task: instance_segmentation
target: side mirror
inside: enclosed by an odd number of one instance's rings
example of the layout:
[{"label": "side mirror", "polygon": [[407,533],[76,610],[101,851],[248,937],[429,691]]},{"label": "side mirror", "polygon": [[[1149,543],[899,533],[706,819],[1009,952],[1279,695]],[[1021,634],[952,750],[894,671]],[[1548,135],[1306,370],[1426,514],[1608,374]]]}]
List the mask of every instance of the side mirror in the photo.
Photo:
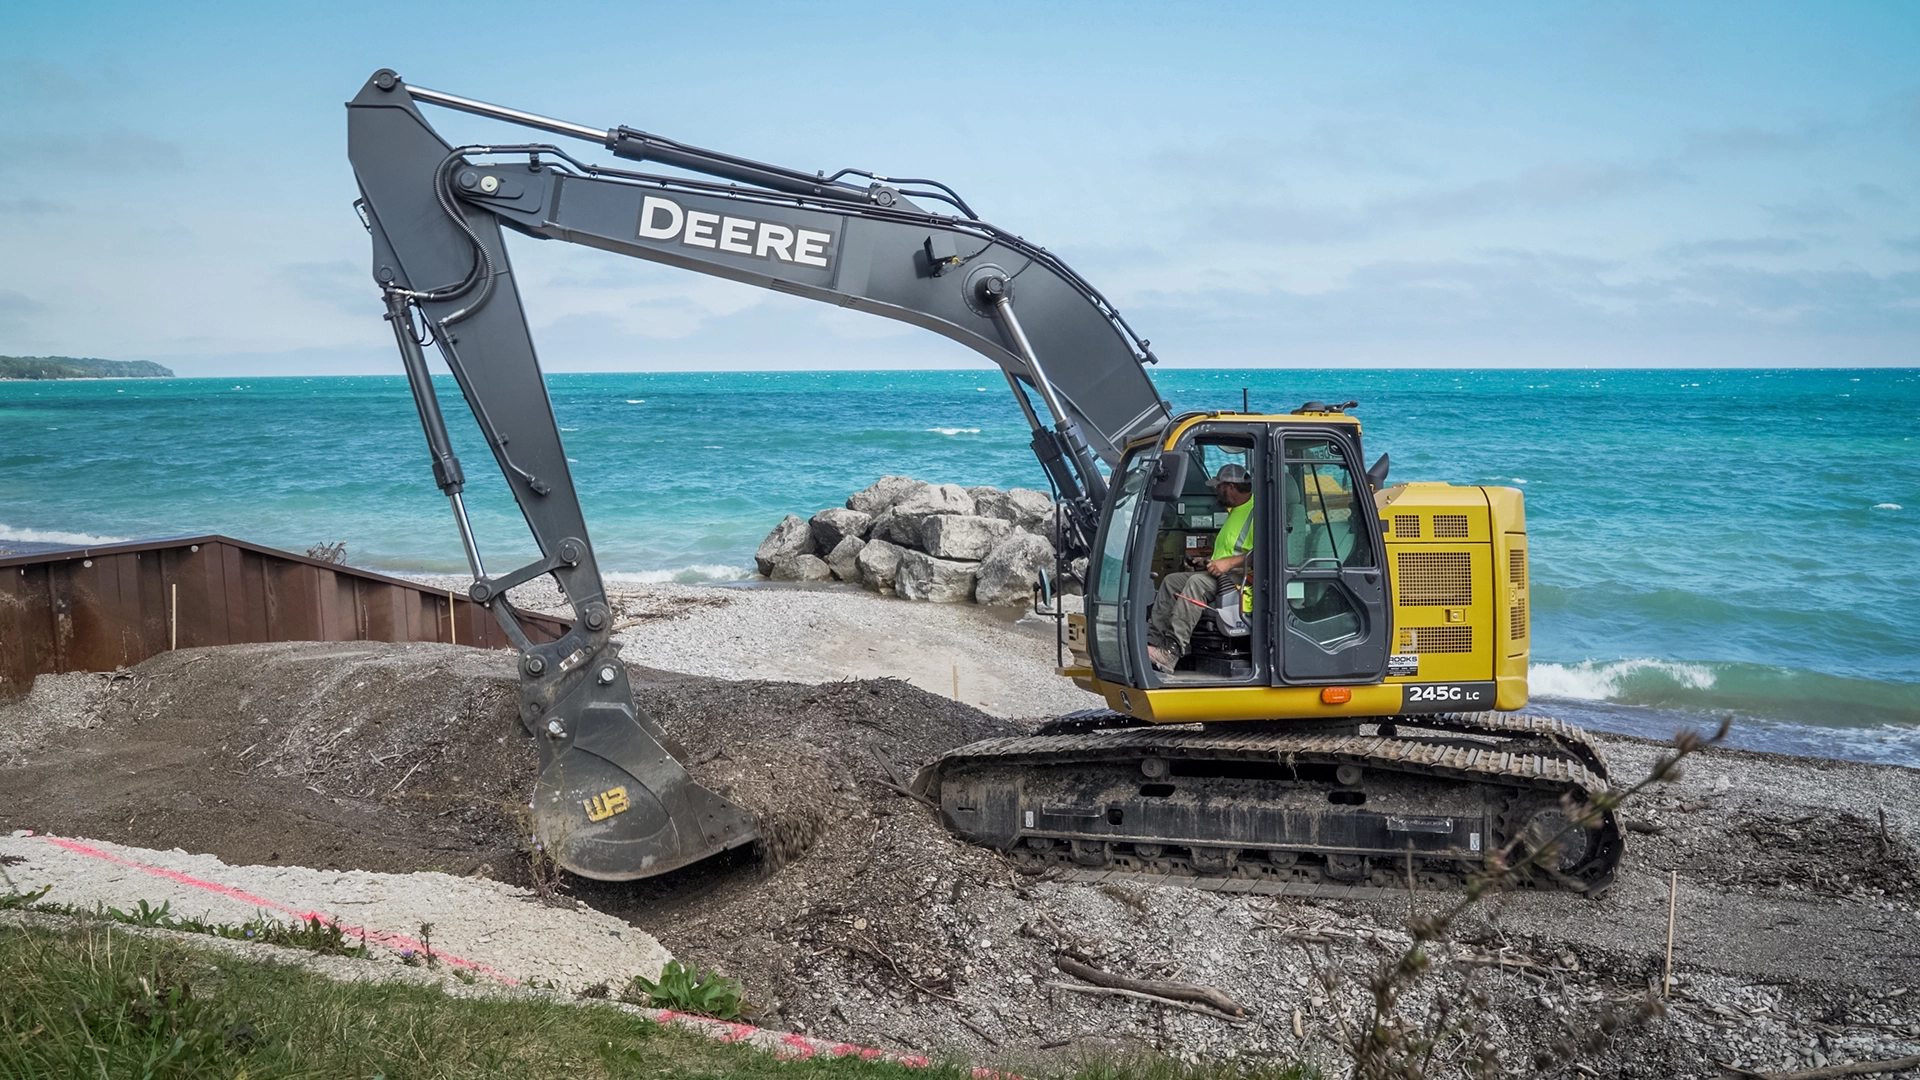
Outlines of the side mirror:
[{"label": "side mirror", "polygon": [[1043,568],[1039,570],[1038,580],[1032,588],[1032,602],[1031,609],[1034,614],[1045,616],[1056,616],[1061,612],[1055,597],[1052,579],[1047,570]]},{"label": "side mirror", "polygon": [[1377,492],[1383,489],[1390,469],[1390,459],[1388,453],[1383,453],[1366,474],[1373,491]]},{"label": "side mirror", "polygon": [[1185,451],[1162,455],[1154,472],[1150,493],[1152,500],[1165,502],[1177,500],[1184,494],[1187,472],[1192,458]]}]

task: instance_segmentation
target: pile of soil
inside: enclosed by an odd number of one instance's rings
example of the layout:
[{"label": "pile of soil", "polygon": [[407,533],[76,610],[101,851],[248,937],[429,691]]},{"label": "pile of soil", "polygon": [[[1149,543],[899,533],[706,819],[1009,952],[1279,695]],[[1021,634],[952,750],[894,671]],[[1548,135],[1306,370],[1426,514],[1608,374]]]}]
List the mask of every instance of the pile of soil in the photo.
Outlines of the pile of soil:
[{"label": "pile of soil", "polygon": [[[760,816],[779,857],[745,851],[660,878],[622,885],[569,881],[565,903],[582,900],[650,932],[683,961],[741,978],[764,1023],[852,1041],[1032,1068],[1051,1055],[1148,1046],[1183,1055],[1317,1059],[1338,1072],[1340,1030],[1360,1017],[1369,975],[1404,949],[1408,907],[1433,911],[1451,898],[1322,903],[1114,883],[1080,886],[1022,876],[995,853],[955,842],[927,807],[898,790],[923,761],[950,747],[1018,730],[1016,725],[892,679],[809,684],[725,681],[634,669],[636,698],[686,749],[690,773]],[[1489,996],[1487,1034],[1515,1064],[1645,996],[1664,959],[1668,871],[1681,871],[1677,990],[1666,1015],[1612,1036],[1589,1062],[1600,1076],[1713,1075],[1715,1059],[1767,1070],[1920,1050],[1920,922],[1915,916],[1913,817],[1920,777],[1909,770],[1710,750],[1693,777],[1645,802],[1615,889],[1605,898],[1512,893],[1473,909],[1438,955],[1435,980],[1408,996],[1414,1009],[1475,983]],[[0,716],[14,756],[0,766],[0,825],[213,853],[230,862],[282,862],[388,870],[430,867],[525,881],[520,817],[536,758],[514,715],[512,657],[444,645],[253,645],[165,654],[117,677],[65,676]],[[1052,965],[1062,949],[1120,974],[1212,984],[1251,1008],[1246,1024],[1048,986],[1072,982]],[[1603,739],[1619,776],[1645,771],[1657,751],[1652,743]],[[1892,822],[1883,833],[1870,801],[1886,804]]]},{"label": "pile of soil", "polygon": [[[527,794],[537,755],[516,719],[517,674],[508,654],[447,645],[352,642],[259,644],[171,651],[112,675],[42,676],[27,699],[0,708],[0,728],[34,723],[31,738],[16,740],[0,776],[6,826],[216,855],[230,864],[279,864],[401,872],[429,869],[464,875],[488,867],[514,881]],[[62,722],[49,723],[42,687],[63,704]]]}]

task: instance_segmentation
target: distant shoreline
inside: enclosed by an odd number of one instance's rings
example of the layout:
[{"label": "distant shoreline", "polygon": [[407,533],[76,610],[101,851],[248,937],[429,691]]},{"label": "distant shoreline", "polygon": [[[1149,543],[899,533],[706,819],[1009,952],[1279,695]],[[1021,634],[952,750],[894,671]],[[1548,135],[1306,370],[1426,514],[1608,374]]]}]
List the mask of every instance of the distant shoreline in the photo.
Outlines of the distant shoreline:
[{"label": "distant shoreline", "polygon": [[101,379],[174,378],[172,369],[151,361],[118,361],[95,358],[82,358],[59,356],[0,356],[0,381],[66,381],[80,379]]},{"label": "distant shoreline", "polygon": [[176,378],[172,375],[120,376],[84,375],[60,375],[58,376],[26,376],[20,377],[0,376],[0,382],[9,383],[19,383],[65,381],[149,381]]}]

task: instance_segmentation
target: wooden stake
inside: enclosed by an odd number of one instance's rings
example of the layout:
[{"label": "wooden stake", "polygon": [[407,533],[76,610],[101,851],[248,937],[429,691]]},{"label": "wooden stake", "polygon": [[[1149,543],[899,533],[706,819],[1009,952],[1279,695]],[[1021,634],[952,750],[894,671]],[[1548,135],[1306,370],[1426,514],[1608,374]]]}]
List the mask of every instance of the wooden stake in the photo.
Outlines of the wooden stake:
[{"label": "wooden stake", "polygon": [[957,701],[960,699],[958,669],[956,662],[952,667],[953,691],[953,699]]},{"label": "wooden stake", "polygon": [[449,609],[449,643],[457,645],[457,634],[455,614],[455,601],[453,591],[449,587],[448,591]]},{"label": "wooden stake", "polygon": [[172,583],[170,587],[169,620],[169,651],[177,649],[177,583]]},{"label": "wooden stake", "polygon": [[1670,896],[1668,932],[1662,997],[1670,997],[1672,980],[1672,962],[1675,934],[1677,902],[1677,869],[1670,872]]}]

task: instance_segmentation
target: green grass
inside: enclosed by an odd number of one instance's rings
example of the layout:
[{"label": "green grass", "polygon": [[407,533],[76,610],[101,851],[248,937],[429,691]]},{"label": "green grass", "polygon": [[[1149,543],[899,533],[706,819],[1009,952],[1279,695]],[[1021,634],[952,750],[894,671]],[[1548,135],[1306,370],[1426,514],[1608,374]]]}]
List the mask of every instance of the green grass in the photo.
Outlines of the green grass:
[{"label": "green grass", "polygon": [[[967,1076],[966,1068],[952,1064],[924,1070],[849,1059],[792,1061],[652,1023],[605,1005],[576,1005],[519,998],[454,999],[435,986],[335,982],[287,964],[240,959],[172,940],[130,934],[108,922],[84,922],[65,930],[0,926],[0,1080],[48,1077],[112,1077],[381,1078],[566,1077],[570,1078],[707,1077],[759,1078],[886,1077],[938,1080]],[[1183,1066],[1160,1058],[1088,1064],[1073,1074],[1077,1080],[1219,1080],[1226,1077],[1295,1080],[1312,1075],[1296,1068],[1258,1072]]]}]

